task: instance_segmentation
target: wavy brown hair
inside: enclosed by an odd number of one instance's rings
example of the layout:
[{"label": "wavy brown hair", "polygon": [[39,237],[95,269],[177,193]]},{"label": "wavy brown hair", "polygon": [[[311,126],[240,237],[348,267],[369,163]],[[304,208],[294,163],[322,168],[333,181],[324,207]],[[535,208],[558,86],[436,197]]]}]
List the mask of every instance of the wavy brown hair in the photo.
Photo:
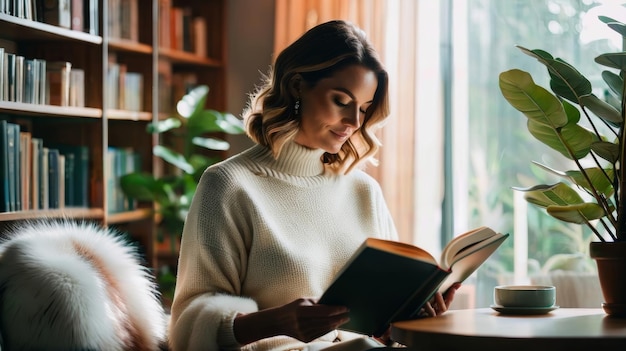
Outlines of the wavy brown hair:
[{"label": "wavy brown hair", "polygon": [[311,87],[321,80],[350,65],[362,65],[376,74],[378,83],[372,103],[368,109],[361,127],[345,142],[338,154],[324,153],[323,162],[329,165],[331,169],[337,172],[343,171],[348,172],[363,161],[368,160],[375,164],[374,155],[380,147],[380,143],[375,133],[389,115],[388,86],[388,75],[379,59],[378,55],[362,30],[347,21],[333,20],[316,26],[308,31],[281,52],[267,75],[263,76],[263,84],[251,95],[246,109],[243,114],[246,126],[246,132],[253,141],[270,148],[275,157],[279,155],[284,144],[294,138],[300,127],[300,116],[294,113],[294,106],[298,97],[292,94],[290,88],[293,79],[298,75]]}]

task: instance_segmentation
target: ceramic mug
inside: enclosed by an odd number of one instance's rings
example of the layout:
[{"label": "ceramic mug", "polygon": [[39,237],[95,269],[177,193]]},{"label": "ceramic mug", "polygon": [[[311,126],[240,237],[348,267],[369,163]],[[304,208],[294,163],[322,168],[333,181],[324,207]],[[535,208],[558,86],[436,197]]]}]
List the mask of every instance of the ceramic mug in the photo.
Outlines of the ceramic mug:
[{"label": "ceramic mug", "polygon": [[494,287],[494,304],[504,307],[527,308],[539,308],[550,307],[555,304],[556,296],[556,290],[554,286],[534,285],[502,285]]}]

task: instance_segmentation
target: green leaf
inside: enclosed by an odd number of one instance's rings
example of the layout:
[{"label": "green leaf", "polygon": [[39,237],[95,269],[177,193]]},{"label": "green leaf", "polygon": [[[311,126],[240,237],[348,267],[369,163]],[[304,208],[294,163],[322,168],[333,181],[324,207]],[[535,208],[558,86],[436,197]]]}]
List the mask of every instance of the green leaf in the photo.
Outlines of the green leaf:
[{"label": "green leaf", "polygon": [[214,138],[194,137],[192,140],[193,144],[207,149],[212,150],[224,151],[229,149],[231,145],[227,142],[219,139]]},{"label": "green leaf", "polygon": [[621,100],[622,96],[623,83],[623,79],[617,74],[611,71],[606,71],[606,70],[602,72],[602,77],[612,92]]},{"label": "green leaf", "polygon": [[223,131],[219,125],[218,125],[217,121],[219,118],[219,112],[215,110],[210,110],[206,109],[195,113],[189,118],[187,126],[189,133],[190,138],[201,135],[206,133],[219,132]]},{"label": "green leaf", "polygon": [[560,220],[571,223],[580,224],[586,224],[590,221],[605,217],[606,215],[601,206],[595,203],[583,203],[581,204],[563,206],[550,206],[545,210],[552,216]]},{"label": "green leaf", "polygon": [[591,149],[600,157],[612,163],[616,163],[619,159],[619,154],[620,152],[619,145],[610,142],[604,141],[597,141],[591,144]]},{"label": "green leaf", "polygon": [[607,23],[608,26],[615,31],[624,37],[625,35],[626,37],[626,25],[625,25],[622,23],[615,21],[616,22]]},{"label": "green leaf", "polygon": [[181,98],[178,102],[176,106],[177,111],[180,116],[185,118],[189,118],[197,113],[203,109],[205,105],[207,95],[209,91],[209,87],[205,85],[199,85],[193,89]]},{"label": "green leaf", "polygon": [[626,52],[617,52],[615,53],[609,53],[603,54],[595,58],[595,62],[602,65],[620,70],[626,69]]},{"label": "green leaf", "polygon": [[572,204],[580,204],[584,202],[583,200],[577,192],[565,183],[560,182],[552,185],[538,185],[527,188],[521,188],[513,187],[514,190],[525,192],[524,197],[528,202],[540,207],[546,208],[549,206],[564,206]]},{"label": "green leaf", "polygon": [[130,173],[120,177],[120,185],[125,195],[140,201],[155,201],[158,196],[157,192],[162,194],[161,189],[156,179],[151,174],[143,173]]},{"label": "green leaf", "polygon": [[568,63],[560,59],[554,59],[551,55],[544,51],[540,50],[531,50],[518,46],[522,52],[535,58],[547,67],[551,78],[550,85],[551,89],[558,95],[573,102],[578,104],[580,96],[588,95],[592,93],[592,88],[591,84],[581,73]]},{"label": "green leaf", "polygon": [[528,117],[528,118],[536,123],[547,125],[554,129],[565,126],[568,122],[568,118],[561,103],[555,96],[545,89],[535,84],[530,74],[524,71],[516,69],[512,69],[501,73],[499,77],[499,85],[503,95],[511,105]]},{"label": "green leaf", "polygon": [[592,95],[581,96],[580,98],[581,104],[587,107],[597,116],[611,124],[616,125],[621,124],[622,120],[620,112],[611,105],[606,102],[599,99],[595,95],[591,94]]},{"label": "green leaf", "polygon": [[585,168],[585,172],[591,181],[591,186],[580,170],[571,170],[566,172],[567,175],[574,183],[590,192],[592,191],[592,187],[599,193],[608,198],[613,194],[614,190],[611,180],[613,177],[613,169],[607,169],[603,170],[599,168]]},{"label": "green leaf", "polygon": [[217,122],[220,126],[223,131],[229,134],[241,134],[245,132],[242,120],[236,117],[230,113],[220,113],[220,117]]},{"label": "green leaf", "polygon": [[173,117],[171,117],[164,120],[159,121],[155,123],[149,123],[147,126],[147,133],[161,133],[180,127],[182,124],[180,120]]},{"label": "green leaf", "polygon": [[175,166],[180,169],[189,174],[193,174],[195,170],[192,165],[188,163],[183,155],[168,148],[164,146],[160,145],[155,145],[153,148],[153,154],[161,158],[167,162]]}]

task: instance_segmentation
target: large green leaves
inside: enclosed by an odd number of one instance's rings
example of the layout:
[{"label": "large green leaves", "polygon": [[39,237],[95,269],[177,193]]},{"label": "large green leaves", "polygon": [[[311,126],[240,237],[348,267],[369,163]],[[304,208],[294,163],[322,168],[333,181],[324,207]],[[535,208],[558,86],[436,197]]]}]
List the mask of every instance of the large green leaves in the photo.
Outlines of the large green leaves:
[{"label": "large green leaves", "polygon": [[[545,65],[551,78],[550,83],[550,87],[555,94],[583,107],[589,108],[595,115],[608,122],[614,124],[621,123],[621,116],[618,110],[608,103],[600,99],[592,93],[592,87],[590,82],[581,73],[568,63],[561,59],[554,58],[548,53],[542,50],[531,50],[518,46],[524,53],[535,58],[541,63]],[[613,65],[606,64],[611,67],[615,66],[614,60],[620,60],[620,64],[626,62],[623,57],[614,57],[618,54],[607,54],[606,57],[599,57],[595,60],[600,63],[607,61]]]},{"label": "large green leaves", "polygon": [[545,208],[548,213],[554,217],[566,222],[581,224],[585,224],[593,220],[599,219],[606,216],[601,206],[596,203],[585,202],[578,193],[578,192],[564,183],[560,182],[552,185],[539,185],[528,188],[513,188],[516,190],[525,192],[524,196],[527,201],[537,206]]},{"label": "large green leaves", "polygon": [[571,159],[584,157],[588,154],[592,143],[595,139],[595,135],[577,124],[580,118],[580,112],[570,104],[562,101],[542,87],[535,84],[529,73],[516,69],[500,73],[499,85],[503,95],[511,105],[524,114],[528,119],[528,128],[532,135],[545,144]]}]

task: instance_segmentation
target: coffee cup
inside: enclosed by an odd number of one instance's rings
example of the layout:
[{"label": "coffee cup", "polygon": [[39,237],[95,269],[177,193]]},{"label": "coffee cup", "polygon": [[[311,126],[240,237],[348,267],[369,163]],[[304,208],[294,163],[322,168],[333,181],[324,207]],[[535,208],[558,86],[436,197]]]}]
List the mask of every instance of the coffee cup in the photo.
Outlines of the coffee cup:
[{"label": "coffee cup", "polygon": [[538,285],[501,285],[494,288],[494,303],[499,306],[514,308],[542,308],[551,307],[555,304],[556,296],[556,289],[554,286]]}]

